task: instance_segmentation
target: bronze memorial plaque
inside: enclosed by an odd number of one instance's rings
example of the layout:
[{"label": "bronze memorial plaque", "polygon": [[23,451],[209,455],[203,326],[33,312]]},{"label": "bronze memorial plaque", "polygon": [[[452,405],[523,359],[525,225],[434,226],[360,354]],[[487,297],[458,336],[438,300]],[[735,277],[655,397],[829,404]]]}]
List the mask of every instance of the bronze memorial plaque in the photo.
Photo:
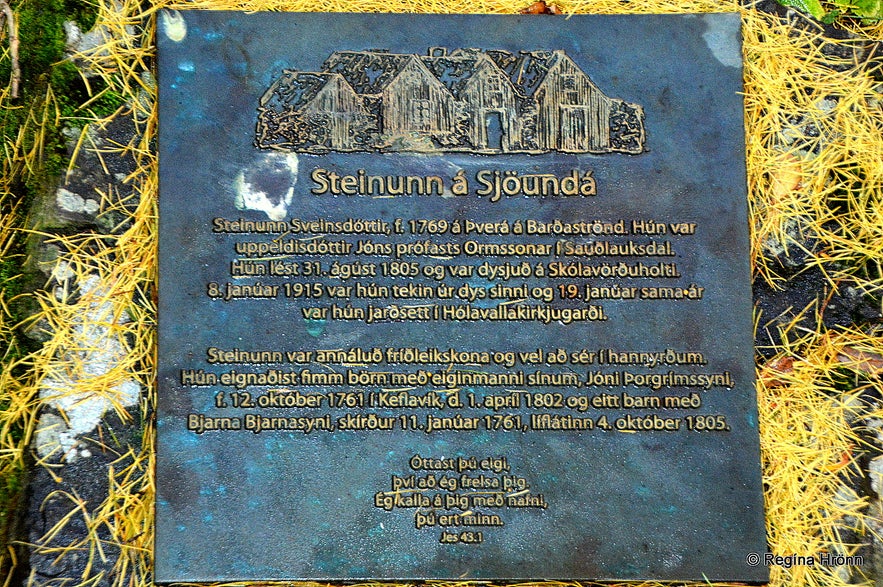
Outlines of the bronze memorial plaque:
[{"label": "bronze memorial plaque", "polygon": [[736,14],[571,17],[320,14],[163,11],[158,18],[160,132],[159,331],[156,580],[162,582],[250,580],[573,579],[766,581],[767,569],[747,564],[765,545],[753,357],[739,18]]}]

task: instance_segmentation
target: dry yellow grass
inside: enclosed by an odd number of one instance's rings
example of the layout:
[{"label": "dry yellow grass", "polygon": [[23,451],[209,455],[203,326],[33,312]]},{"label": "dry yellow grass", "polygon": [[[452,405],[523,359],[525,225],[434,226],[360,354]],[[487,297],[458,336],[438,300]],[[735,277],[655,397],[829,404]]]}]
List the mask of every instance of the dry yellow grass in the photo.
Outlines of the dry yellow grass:
[{"label": "dry yellow grass", "polygon": [[[51,339],[39,352],[3,365],[0,381],[0,475],[20,465],[32,437],[40,404],[36,392],[47,377],[67,376],[75,384],[68,392],[94,391],[114,400],[114,386],[134,377],[147,390],[141,408],[146,415],[154,402],[153,376],[155,308],[152,298],[156,264],[156,155],[150,148],[157,122],[150,65],[153,52],[155,13],[159,8],[264,10],[513,13],[530,1],[409,0],[393,2],[374,0],[211,0],[179,1],[95,0],[99,10],[98,26],[106,27],[106,44],[78,57],[102,75],[108,86],[125,97],[129,105],[116,114],[133,118],[139,133],[132,143],[103,151],[102,156],[132,156],[138,167],[127,179],[140,198],[129,228],[117,236],[79,235],[54,239],[76,276],[98,275],[102,286],[75,302],[39,294],[40,319],[50,326]],[[742,10],[744,29],[746,129],[749,191],[753,222],[753,259],[756,275],[776,285],[783,279],[762,255],[762,243],[770,239],[787,240],[787,230],[797,220],[818,237],[819,247],[812,257],[834,286],[851,279],[865,291],[881,293],[880,266],[883,250],[883,99],[867,71],[868,63],[845,61],[842,72],[831,68],[818,33],[792,35],[792,27],[751,10]],[[772,553],[811,555],[823,551],[851,554],[855,545],[845,544],[839,529],[849,525],[864,533],[863,500],[843,488],[843,476],[857,471],[856,459],[864,448],[856,428],[859,419],[883,414],[856,399],[869,386],[880,386],[879,374],[868,373],[867,358],[883,354],[880,333],[860,330],[801,332],[796,321],[782,327],[794,331],[788,347],[777,349],[777,358],[759,369],[758,387],[769,542]],[[107,555],[97,530],[107,529],[121,552],[110,580],[115,587],[151,585],[153,506],[152,425],[147,421],[143,443],[108,471],[110,490],[104,503],[91,511],[72,494],[69,519],[82,518],[91,532],[82,542],[68,546],[99,558]],[[74,325],[97,302],[109,302],[106,316],[96,317],[131,348],[127,357],[108,373],[90,378],[76,359],[89,354]],[[34,170],[42,157],[41,127],[58,115],[51,89],[14,142],[4,145],[0,199],[11,200],[9,177]],[[566,13],[685,12],[740,10],[738,2],[686,0],[577,0],[556,2]],[[773,568],[773,585],[846,585],[836,570],[815,567]],[[820,129],[819,138],[788,139],[797,119],[813,122]],[[0,219],[0,254],[7,251],[14,229],[8,217]],[[102,194],[102,210],[128,211],[117,193]],[[851,25],[862,38],[883,38],[883,25]],[[4,307],[0,307],[0,342],[7,340],[12,325]],[[107,120],[89,120],[77,149],[95,149],[88,141],[87,127],[105,124]],[[97,577],[86,574],[65,583],[71,587],[93,584]],[[0,90],[0,108],[10,108],[9,90]],[[852,390],[842,394],[842,377],[853,378]],[[9,434],[13,428],[24,429],[23,438]],[[833,105],[823,98],[839,96]]]}]

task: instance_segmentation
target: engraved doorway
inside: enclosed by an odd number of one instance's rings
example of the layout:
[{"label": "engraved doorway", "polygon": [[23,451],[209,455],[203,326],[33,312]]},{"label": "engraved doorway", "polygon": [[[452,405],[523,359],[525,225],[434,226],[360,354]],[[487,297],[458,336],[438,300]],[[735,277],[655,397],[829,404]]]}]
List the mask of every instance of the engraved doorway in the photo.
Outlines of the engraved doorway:
[{"label": "engraved doorway", "polygon": [[589,136],[588,127],[589,110],[586,106],[562,105],[559,111],[559,147],[561,151],[570,152],[584,152],[596,143],[598,138]]},{"label": "engraved doorway", "polygon": [[506,109],[483,109],[481,119],[483,122],[480,148],[495,152],[505,152],[510,150],[510,144],[509,121],[506,115]]}]

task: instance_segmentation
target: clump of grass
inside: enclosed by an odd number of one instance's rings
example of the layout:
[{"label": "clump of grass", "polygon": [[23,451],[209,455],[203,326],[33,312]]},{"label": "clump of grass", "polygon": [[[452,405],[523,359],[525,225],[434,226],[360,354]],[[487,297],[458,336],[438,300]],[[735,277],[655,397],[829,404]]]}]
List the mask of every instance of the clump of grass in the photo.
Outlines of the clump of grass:
[{"label": "clump of grass", "polygon": [[[0,307],[0,478],[0,574],[6,583],[12,580],[19,553],[8,540],[14,532],[24,487],[27,481],[28,447],[33,434],[40,405],[38,399],[37,356],[32,342],[22,337],[20,323],[25,318],[24,309],[32,305],[23,303],[28,294],[23,269],[27,212],[32,201],[62,169],[64,147],[60,132],[65,116],[72,114],[64,108],[85,97],[68,94],[70,83],[62,74],[71,71],[64,60],[65,38],[63,24],[65,19],[73,19],[83,28],[90,28],[98,15],[93,6],[80,0],[13,1],[21,52],[22,85],[19,97],[13,97],[10,86],[0,88],[0,140],[4,149],[0,161]],[[9,52],[0,55],[0,74],[7,80],[11,71]]]},{"label": "clump of grass", "polygon": [[[876,449],[864,440],[863,422],[883,416],[883,410],[871,400],[878,383],[868,371],[867,357],[880,357],[883,343],[877,334],[855,329],[827,332],[820,328],[782,337],[786,342],[777,355],[759,370],[758,392],[769,543],[771,552],[795,554],[817,558],[820,553],[854,555],[860,545],[844,543],[843,532],[848,529],[861,536],[871,531],[865,523],[867,498],[853,490],[848,480],[862,475],[858,464],[860,456]],[[836,568],[797,566],[789,568],[773,567],[771,584],[820,585],[847,585]],[[784,329],[799,328],[797,319]]]},{"label": "clump of grass", "polygon": [[10,195],[0,195],[0,205],[6,212],[0,214],[0,304],[0,396],[0,576],[11,577],[17,553],[15,547],[9,543],[9,538],[14,532],[18,521],[16,511],[19,506],[26,479],[25,443],[36,409],[33,394],[23,377],[27,377],[28,363],[16,329],[16,318],[8,305],[20,294],[18,265],[12,253],[15,236],[16,205],[12,203]]},{"label": "clump of grass", "polygon": [[[829,41],[820,28],[806,22],[807,33],[788,36],[793,27],[790,23],[757,19],[758,26],[745,27],[747,144],[751,215],[754,221],[753,254],[757,274],[773,286],[784,281],[776,264],[763,254],[763,244],[773,240],[790,247],[789,227],[799,223],[818,240],[819,248],[808,264],[818,266],[834,286],[844,280],[856,283],[866,293],[878,292],[883,284],[879,265],[883,252],[883,170],[880,165],[883,149],[880,139],[883,122],[878,79],[880,63],[857,61],[863,50],[860,40]],[[858,30],[868,37],[883,34],[883,24]],[[835,46],[846,49],[844,56],[836,56],[823,48]]]}]

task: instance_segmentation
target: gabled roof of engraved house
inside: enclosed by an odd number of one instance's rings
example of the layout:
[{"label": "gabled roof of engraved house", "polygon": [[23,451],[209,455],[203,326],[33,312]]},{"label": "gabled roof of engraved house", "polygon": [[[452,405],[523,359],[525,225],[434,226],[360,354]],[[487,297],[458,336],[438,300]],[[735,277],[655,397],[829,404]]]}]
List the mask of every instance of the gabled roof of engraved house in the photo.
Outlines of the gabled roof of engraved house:
[{"label": "gabled roof of engraved house", "polygon": [[326,72],[340,74],[359,95],[374,95],[381,94],[386,87],[411,62],[417,60],[416,56],[408,54],[396,54],[374,51],[335,51],[325,62],[322,69]]},{"label": "gabled roof of engraved house", "polygon": [[484,62],[497,68],[508,80],[517,93],[523,97],[532,97],[555,66],[568,58],[563,50],[545,51],[523,51],[516,54],[503,50],[488,50],[473,48],[459,48],[447,55],[437,56],[419,56],[412,54],[399,54],[376,50],[360,51],[335,51],[323,64],[322,73],[340,74],[360,96],[378,96],[412,61],[421,64],[458,100],[463,91]]},{"label": "gabled roof of engraved house", "polygon": [[422,61],[433,75],[439,80],[454,97],[459,99],[461,93],[466,86],[476,70],[477,57],[420,57]]},{"label": "gabled roof of engraved house", "polygon": [[527,97],[532,97],[542,84],[551,70],[566,57],[563,50],[521,52],[517,55],[506,51],[496,50],[490,50],[486,53],[502,71],[506,74],[510,81],[520,94]]},{"label": "gabled roof of engraved house", "polygon": [[260,107],[283,107],[298,110],[315,98],[324,87],[333,79],[340,75],[322,72],[302,72],[290,70],[285,70],[278,80],[263,95],[260,102]]},{"label": "gabled roof of engraved house", "polygon": [[433,56],[421,57],[422,61],[432,73],[448,90],[456,99],[460,99],[462,94],[475,74],[480,70],[482,64],[486,64],[505,79],[506,75],[499,67],[483,53],[467,54],[469,55],[453,54],[449,56]]}]

